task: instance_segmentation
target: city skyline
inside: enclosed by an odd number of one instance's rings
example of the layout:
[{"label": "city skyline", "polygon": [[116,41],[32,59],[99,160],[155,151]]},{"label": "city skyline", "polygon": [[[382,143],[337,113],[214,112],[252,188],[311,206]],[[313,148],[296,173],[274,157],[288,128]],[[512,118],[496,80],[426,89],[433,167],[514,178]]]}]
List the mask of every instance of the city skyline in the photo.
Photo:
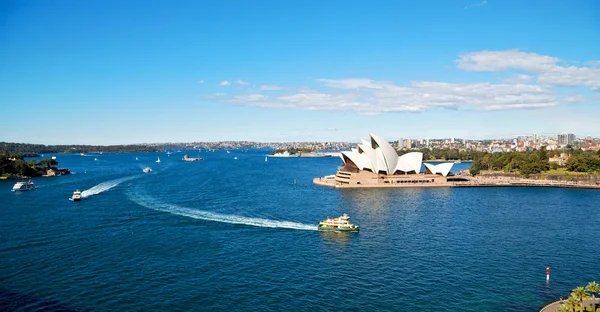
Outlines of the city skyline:
[{"label": "city skyline", "polygon": [[109,145],[169,142],[250,141],[259,142],[357,142],[367,133],[376,133],[391,141],[398,138],[455,138],[476,140],[573,133],[578,137],[600,137],[600,43],[592,38],[600,38],[600,5],[597,1],[559,2],[549,5],[542,1],[487,1],[377,2],[258,2],[198,3],[191,1],[169,3],[117,2],[35,1],[4,3],[0,14],[5,22],[0,27],[0,108],[4,119],[0,126],[0,141],[45,144]]}]

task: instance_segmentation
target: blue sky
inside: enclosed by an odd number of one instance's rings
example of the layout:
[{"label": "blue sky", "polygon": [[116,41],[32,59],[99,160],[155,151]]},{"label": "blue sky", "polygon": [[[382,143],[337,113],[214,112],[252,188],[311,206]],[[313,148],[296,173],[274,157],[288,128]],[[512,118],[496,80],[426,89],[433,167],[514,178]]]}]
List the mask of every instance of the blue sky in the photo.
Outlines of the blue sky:
[{"label": "blue sky", "polygon": [[112,144],[238,140],[261,141],[356,141],[372,132],[391,140],[402,138],[491,138],[536,133],[551,135],[563,132],[600,137],[600,1],[529,1],[511,0],[365,1],[42,1],[0,1],[0,141],[52,144]]}]

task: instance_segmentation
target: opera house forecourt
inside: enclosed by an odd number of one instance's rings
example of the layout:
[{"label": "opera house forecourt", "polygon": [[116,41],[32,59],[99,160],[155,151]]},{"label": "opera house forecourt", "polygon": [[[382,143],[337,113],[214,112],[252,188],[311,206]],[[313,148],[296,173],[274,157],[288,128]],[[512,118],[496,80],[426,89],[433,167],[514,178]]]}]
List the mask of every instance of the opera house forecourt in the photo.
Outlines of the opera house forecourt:
[{"label": "opera house forecourt", "polygon": [[364,141],[350,151],[341,152],[342,165],[335,175],[317,178],[312,181],[318,185],[340,188],[383,187],[429,187],[456,186],[456,182],[469,182],[468,177],[456,177],[450,173],[454,163],[446,163],[436,164],[425,163],[425,172],[421,173],[423,162],[423,154],[419,152],[412,152],[399,156],[396,151],[385,139],[370,133],[370,141]]}]

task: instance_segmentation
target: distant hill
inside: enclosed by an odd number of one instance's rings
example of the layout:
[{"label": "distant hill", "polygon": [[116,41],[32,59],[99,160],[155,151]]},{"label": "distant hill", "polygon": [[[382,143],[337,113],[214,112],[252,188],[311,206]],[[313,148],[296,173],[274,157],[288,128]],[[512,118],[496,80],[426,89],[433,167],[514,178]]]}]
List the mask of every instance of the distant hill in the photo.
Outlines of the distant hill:
[{"label": "distant hill", "polygon": [[0,153],[9,154],[16,154],[28,157],[39,156],[39,154],[50,153],[78,153],[101,152],[153,152],[162,151],[155,147],[144,145],[112,145],[108,146],[86,145],[49,145],[20,143],[14,143],[0,142]]}]

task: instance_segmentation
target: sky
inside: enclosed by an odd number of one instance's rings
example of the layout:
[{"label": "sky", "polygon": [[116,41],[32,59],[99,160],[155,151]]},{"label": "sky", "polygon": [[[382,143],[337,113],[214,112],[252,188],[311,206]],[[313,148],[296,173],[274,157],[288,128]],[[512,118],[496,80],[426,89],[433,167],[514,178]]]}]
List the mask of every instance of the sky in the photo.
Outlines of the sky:
[{"label": "sky", "polygon": [[373,133],[392,141],[398,138],[448,138],[485,139],[537,134],[552,136],[561,133],[600,137],[600,1],[443,0],[415,1],[288,0],[256,1],[152,1],[0,0],[0,141],[45,144],[119,144],[242,140],[264,142],[315,141],[358,141]]}]

